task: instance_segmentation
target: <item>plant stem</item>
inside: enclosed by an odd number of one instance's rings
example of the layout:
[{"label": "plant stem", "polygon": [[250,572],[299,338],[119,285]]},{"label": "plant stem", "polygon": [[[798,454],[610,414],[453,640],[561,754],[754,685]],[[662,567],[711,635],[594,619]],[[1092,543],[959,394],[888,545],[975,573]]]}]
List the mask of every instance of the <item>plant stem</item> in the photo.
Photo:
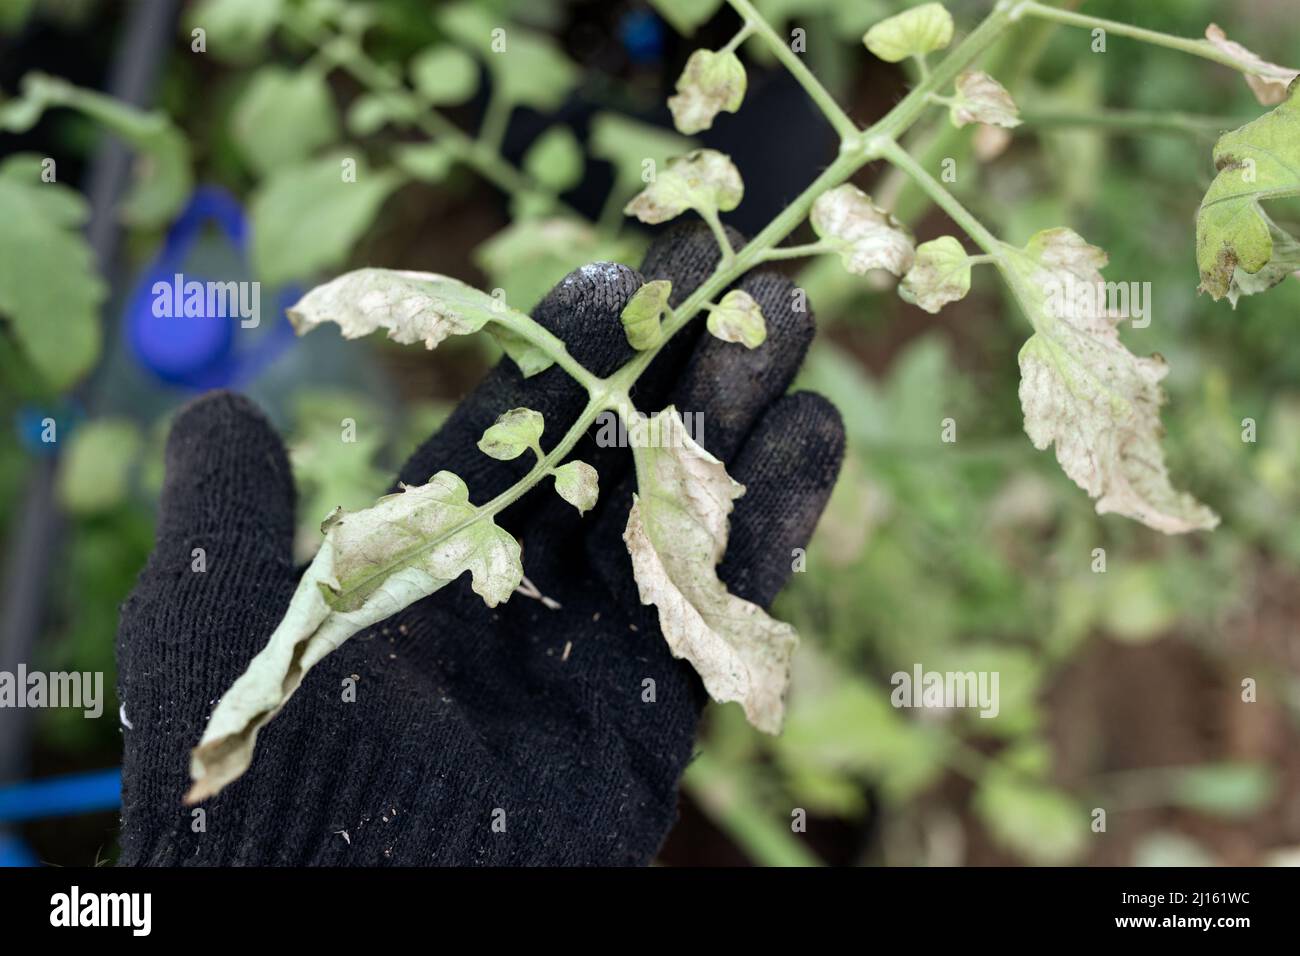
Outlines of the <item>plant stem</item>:
[{"label": "plant stem", "polygon": [[882,146],[881,156],[907,173],[957,225],[965,231],[988,256],[990,261],[1001,262],[1004,244],[994,236],[937,180],[913,159],[907,151],[892,140]]},{"label": "plant stem", "polygon": [[1154,110],[1121,110],[1106,109],[1090,112],[1050,112],[1022,111],[1020,116],[1026,128],[1093,127],[1122,132],[1149,133],[1168,133],[1195,136],[1215,136],[1240,124],[1240,121],[1229,118]]},{"label": "plant stem", "polygon": [[1017,14],[1026,14],[1063,24],[1091,29],[1101,29],[1109,33],[1134,39],[1154,45],[1176,50],[1219,63],[1245,73],[1263,75],[1256,64],[1216,47],[1207,40],[1179,37],[1121,22],[1054,8],[1032,0],[1022,0],[1018,7]]},{"label": "plant stem", "polygon": [[810,257],[831,251],[831,247],[826,242],[818,241],[809,243],[791,246],[784,246],[768,249],[762,253],[760,261],[771,261]]},{"label": "plant stem", "polygon": [[774,54],[806,91],[842,139],[850,139],[858,133],[858,127],[801,60],[758,12],[748,0],[728,0],[729,4],[767,45]]}]

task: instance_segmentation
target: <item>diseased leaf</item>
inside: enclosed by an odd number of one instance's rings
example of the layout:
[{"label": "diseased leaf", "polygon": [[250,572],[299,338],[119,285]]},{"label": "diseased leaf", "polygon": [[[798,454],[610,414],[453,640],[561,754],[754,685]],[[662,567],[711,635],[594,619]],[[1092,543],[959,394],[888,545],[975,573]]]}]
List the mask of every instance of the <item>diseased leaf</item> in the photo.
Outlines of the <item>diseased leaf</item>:
[{"label": "diseased leaf", "polygon": [[0,318],[7,320],[7,331],[16,340],[23,354],[53,391],[66,390],[90,370],[100,353],[102,336],[98,311],[107,291],[98,274],[96,263],[81,228],[89,213],[82,195],[62,184],[41,182],[41,157],[35,154],[14,154],[0,163],[0,302]]},{"label": "diseased leaf", "polygon": [[844,267],[851,273],[864,274],[871,269],[884,269],[897,276],[903,276],[911,267],[914,256],[912,239],[901,224],[889,213],[877,207],[869,196],[853,185],[845,183],[820,195],[812,206],[810,221],[817,234],[839,253]]},{"label": "diseased leaf", "polygon": [[718,112],[736,113],[742,104],[746,89],[746,72],[737,55],[731,51],[714,51],[701,49],[693,52],[676,83],[677,94],[667,100],[677,130],[688,136],[710,128]]},{"label": "diseased leaf", "polygon": [[313,70],[288,70],[279,66],[268,66],[257,70],[231,113],[232,137],[241,154],[253,169],[264,175],[279,166],[296,162],[338,138],[338,121],[332,95],[323,75]]},{"label": "diseased leaf", "polygon": [[862,39],[869,51],[879,58],[888,62],[899,62],[909,57],[922,57],[927,54],[947,47],[952,39],[954,28],[952,17],[940,3],[926,3],[888,18],[871,27]]},{"label": "diseased leaf", "polygon": [[301,335],[326,322],[338,323],[345,338],[364,337],[382,328],[387,330],[388,337],[401,344],[423,343],[429,349],[435,348],[449,335],[473,334],[506,309],[500,301],[458,280],[432,273],[371,268],[364,268],[346,273],[310,291],[286,312],[296,331]]},{"label": "diseased leaf", "polygon": [[793,627],[770,618],[759,606],[730,594],[717,576],[716,567],[725,551],[733,502],[745,489],[728,476],[722,463],[692,440],[675,408],[669,407],[652,419],[634,418],[629,427],[639,482],[624,535],[642,603],[657,605],[660,625],[673,655],[689,660],[714,700],[740,702],[751,725],[774,734],[781,727],[791,659],[798,639]]},{"label": "diseased leaf", "polygon": [[192,785],[184,800],[192,804],[214,795],[249,768],[258,731],[282,709],[314,665],[358,631],[390,616],[469,572],[472,588],[490,608],[507,600],[523,580],[519,543],[470,502],[464,481],[444,470],[422,486],[406,486],[362,512],[335,511],[323,523],[324,543],[299,583],[285,615],[264,647],[220,700],[191,758]]},{"label": "diseased leaf", "polygon": [[756,348],[766,340],[767,332],[761,309],[752,296],[742,290],[730,290],[716,306],[710,309],[707,319],[707,330],[721,341],[739,343],[750,349]]},{"label": "diseased leaf", "polygon": [[1018,107],[1008,92],[998,81],[988,74],[980,71],[969,71],[961,74],[956,81],[957,96],[949,112],[955,126],[960,128],[972,123],[977,123],[1008,128],[1013,128],[1021,124]]},{"label": "diseased leaf", "polygon": [[1232,281],[1225,295],[1235,309],[1240,297],[1257,294],[1267,291],[1283,281],[1289,276],[1300,275],[1300,242],[1261,211],[1268,224],[1272,245],[1271,256],[1267,264],[1254,274],[1247,273],[1239,266],[1233,270]]},{"label": "diseased leaf", "polygon": [[[338,153],[279,169],[270,175],[254,193],[250,205],[252,225],[252,255],[260,280],[272,284],[308,277],[318,270],[338,265],[371,223],[386,198],[401,183],[402,175],[392,170],[372,171],[361,156]],[[343,178],[352,167],[344,167],[346,161],[355,161],[355,178]]]},{"label": "diseased leaf", "polygon": [[1007,247],[1003,260],[1004,275],[1036,332],[1021,349],[1019,360],[1022,377],[1020,395],[1028,436],[1040,451],[1055,443],[1057,458],[1066,474],[1095,499],[1098,514],[1119,513],[1168,534],[1215,528],[1219,517],[1194,499],[1171,486],[1160,442],[1162,431],[1158,410],[1165,397],[1159,383],[1169,371],[1162,357],[1138,358],[1126,349],[1117,335],[1120,318],[1097,306],[1106,299],[1100,270],[1108,260],[1104,251],[1089,244],[1071,230],[1062,228],[1036,233],[1023,251]]},{"label": "diseased leaf", "polygon": [[1208,42],[1216,48],[1251,66],[1253,71],[1242,74],[1261,105],[1274,105],[1282,102],[1288,97],[1288,88],[1300,73],[1295,70],[1266,61],[1242,45],[1228,39],[1225,32],[1215,23],[1206,28],[1205,36]]},{"label": "diseased leaf", "polygon": [[657,346],[663,339],[661,316],[667,307],[672,285],[670,280],[661,280],[648,281],[637,290],[622,311],[620,318],[630,345],[636,350],[645,350]]},{"label": "diseased leaf", "polygon": [[544,428],[544,419],[541,413],[527,408],[515,408],[503,413],[492,426],[486,429],[478,443],[478,449],[496,460],[513,460],[529,449],[536,450],[539,460],[541,456],[539,444]]},{"label": "diseased leaf", "polygon": [[743,184],[738,171],[727,156],[714,150],[700,149],[669,161],[666,168],[659,171],[655,179],[626,205],[624,212],[648,224],[660,223],[676,217],[687,209],[694,209],[704,215],[737,208],[743,195]]},{"label": "diseased leaf", "polygon": [[971,284],[971,267],[968,254],[960,242],[952,236],[943,236],[938,239],[923,243],[917,247],[913,265],[897,289],[901,297],[930,313],[937,313],[948,303],[962,299],[968,294]]},{"label": "diseased leaf", "polygon": [[[1300,196],[1300,84],[1296,85],[1289,99],[1269,113],[1219,139],[1214,150],[1214,160],[1218,173],[1205,195],[1197,215],[1197,259],[1201,277],[1200,289],[1217,300],[1227,295],[1235,301],[1234,286],[1240,287],[1242,274],[1255,277],[1273,260],[1275,227],[1263,210],[1261,201]],[[1257,286],[1276,276],[1274,271],[1247,285]]]},{"label": "diseased leaf", "polygon": [[445,44],[440,44],[421,51],[411,60],[410,71],[413,85],[428,103],[435,106],[461,104],[472,97],[479,83],[479,68],[472,57],[457,47]]},{"label": "diseased leaf", "polygon": [[574,460],[553,470],[556,492],[566,501],[574,506],[581,515],[595,506],[599,495],[598,474],[595,468],[581,460]]}]

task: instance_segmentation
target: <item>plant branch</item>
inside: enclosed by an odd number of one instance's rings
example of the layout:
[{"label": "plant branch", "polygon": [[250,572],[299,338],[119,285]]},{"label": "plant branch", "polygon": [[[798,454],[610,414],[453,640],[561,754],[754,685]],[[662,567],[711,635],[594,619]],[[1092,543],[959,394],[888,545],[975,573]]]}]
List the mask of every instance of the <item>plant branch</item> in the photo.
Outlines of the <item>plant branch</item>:
[{"label": "plant branch", "polygon": [[1089,112],[1072,112],[1021,110],[1020,117],[1026,129],[1040,129],[1060,127],[1093,127],[1119,132],[1143,133],[1147,132],[1216,137],[1224,131],[1240,125],[1240,121],[1229,118],[1155,110],[1124,110],[1105,109]]}]

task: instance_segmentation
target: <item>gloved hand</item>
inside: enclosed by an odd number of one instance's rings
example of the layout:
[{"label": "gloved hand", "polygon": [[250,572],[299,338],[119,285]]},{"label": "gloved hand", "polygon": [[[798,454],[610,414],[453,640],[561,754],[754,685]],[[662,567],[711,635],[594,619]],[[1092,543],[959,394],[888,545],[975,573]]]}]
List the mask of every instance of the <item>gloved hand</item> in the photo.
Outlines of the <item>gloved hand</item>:
[{"label": "gloved hand", "polygon": [[[121,862],[128,865],[555,864],[647,864],[675,820],[678,780],[689,758],[705,692],[690,665],[671,657],[653,608],[640,605],[622,535],[633,489],[630,450],[597,447],[594,429],[573,452],[600,472],[601,502],[583,518],[544,481],[497,518],[522,543],[525,574],[559,609],[521,594],[491,611],[470,590],[467,576],[351,640],[315,667],[282,713],[262,731],[249,772],[199,808],[184,807],[190,755],[218,698],[266,642],[290,601],[298,573],[291,556],[295,495],[282,443],[252,402],[227,392],[200,397],[177,414],[169,440],[155,550],[122,611],[117,646],[125,741]],[[639,408],[652,413],[671,403],[703,418],[703,443],[748,490],[736,504],[721,577],[735,594],[767,607],[790,575],[792,548],[804,546],[831,491],[842,458],[843,428],[835,408],[815,394],[785,394],[813,335],[811,313],[792,310],[791,282],[777,273],[759,271],[738,283],[759,302],[769,325],[769,341],[753,351],[703,335],[697,320],[666,347],[632,393]],[[601,263],[572,272],[532,311],[592,372],[607,376],[631,356],[618,315],[644,279],[669,278],[678,304],[713,271],[719,252],[707,229],[687,225],[656,241],[641,270]],[[527,381],[504,359],[402,469],[399,480],[418,485],[443,468],[464,477],[474,502],[487,501],[523,475],[529,463],[495,461],[477,450],[476,440],[503,410],[525,405],[543,413],[551,441],[564,432],[584,406],[585,392],[556,366]],[[206,572],[191,570],[194,548],[205,550]],[[343,682],[355,676],[355,702],[344,701]],[[654,679],[654,702],[643,701],[644,679]]]}]

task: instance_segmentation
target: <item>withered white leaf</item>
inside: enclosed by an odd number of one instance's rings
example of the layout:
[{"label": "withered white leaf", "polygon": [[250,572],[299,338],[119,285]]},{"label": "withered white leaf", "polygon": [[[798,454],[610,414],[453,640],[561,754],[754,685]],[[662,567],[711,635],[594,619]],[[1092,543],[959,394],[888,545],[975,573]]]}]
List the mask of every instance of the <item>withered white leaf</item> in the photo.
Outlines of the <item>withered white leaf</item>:
[{"label": "withered white leaf", "polygon": [[241,775],[250,764],[258,731],[282,709],[314,665],[358,631],[386,618],[470,572],[472,589],[491,607],[507,600],[523,579],[519,543],[471,503],[463,480],[444,470],[423,486],[404,486],[400,492],[380,499],[373,507],[351,514],[338,509],[323,523],[324,543],[299,582],[285,615],[263,648],[220,700],[191,758],[192,785],[185,799],[191,804],[212,796]]},{"label": "withered white leaf", "polygon": [[507,353],[529,376],[549,366],[554,360],[514,331],[526,316],[498,299],[456,279],[433,273],[364,267],[344,274],[311,290],[286,312],[297,333],[302,335],[327,322],[338,323],[345,338],[360,338],[385,328],[388,337],[402,344],[422,343],[431,350],[450,335],[466,335],[482,330],[488,322]]},{"label": "withered white leaf", "polygon": [[956,81],[957,96],[950,108],[950,114],[954,125],[960,128],[971,123],[975,123],[1010,128],[1020,125],[1019,110],[1009,93],[998,81],[988,74],[980,71],[969,71],[961,74]]},{"label": "withered white leaf", "polygon": [[923,243],[917,247],[914,264],[897,289],[901,297],[930,313],[937,313],[948,303],[962,299],[968,294],[971,284],[971,267],[968,254],[960,242],[952,236],[943,236],[938,239]]},{"label": "withered white leaf", "polygon": [[914,255],[912,238],[895,216],[877,207],[870,197],[855,186],[846,183],[825,192],[812,205],[810,221],[815,231],[823,241],[839,252],[844,267],[851,273],[863,274],[872,269],[884,269],[897,276],[903,276],[911,267]]},{"label": "withered white leaf", "polygon": [[749,349],[755,349],[766,340],[767,332],[764,317],[758,304],[752,296],[742,290],[730,290],[715,307],[710,308],[706,322],[708,331],[717,338],[723,341],[742,344]]},{"label": "withered white leaf", "polygon": [[780,731],[791,660],[798,638],[792,626],[770,618],[763,609],[728,592],[715,570],[726,549],[733,501],[744,493],[744,488],[729,477],[720,461],[691,439],[677,410],[671,406],[652,419],[634,419],[629,427],[639,484],[624,533],[642,603],[656,605],[661,628],[674,656],[688,660],[699,674],[709,694],[717,701],[739,701],[750,723],[769,734]]},{"label": "withered white leaf", "polygon": [[1025,418],[1025,429],[1036,448],[1045,449],[1055,442],[1057,459],[1067,475],[1096,500],[1097,513],[1118,513],[1169,534],[1216,527],[1219,517],[1191,496],[1172,488],[1160,443],[1162,430],[1158,411],[1165,398],[1159,383],[1169,371],[1162,357],[1137,358],[1119,340],[1118,323],[1123,317],[1110,314],[1101,270],[1108,256],[1071,230],[1062,228],[1037,233],[1023,250],[1007,247],[1000,261],[1013,292],[1036,330],[1018,355],[1022,378],[1019,392]]},{"label": "withered white leaf", "polygon": [[599,494],[599,477],[595,468],[584,461],[574,460],[553,470],[556,491],[566,502],[573,505],[581,515],[595,506]]},{"label": "withered white leaf", "polygon": [[1227,38],[1225,31],[1216,24],[1211,23],[1206,30],[1205,37],[1210,44],[1251,67],[1251,71],[1242,74],[1261,105],[1275,105],[1284,101],[1291,83],[1300,75],[1300,71],[1269,62],[1242,45]]},{"label": "withered white leaf", "polygon": [[667,100],[677,130],[689,136],[710,128],[719,111],[736,113],[742,104],[746,89],[747,78],[743,65],[736,54],[730,50],[718,51],[699,49],[692,53],[676,83],[677,94]]},{"label": "withered white leaf", "polygon": [[655,224],[674,218],[689,208],[707,214],[735,209],[743,197],[743,183],[736,167],[725,154],[709,149],[700,149],[670,160],[665,169],[658,171],[654,181],[650,183],[626,205],[624,212],[648,224]]}]

